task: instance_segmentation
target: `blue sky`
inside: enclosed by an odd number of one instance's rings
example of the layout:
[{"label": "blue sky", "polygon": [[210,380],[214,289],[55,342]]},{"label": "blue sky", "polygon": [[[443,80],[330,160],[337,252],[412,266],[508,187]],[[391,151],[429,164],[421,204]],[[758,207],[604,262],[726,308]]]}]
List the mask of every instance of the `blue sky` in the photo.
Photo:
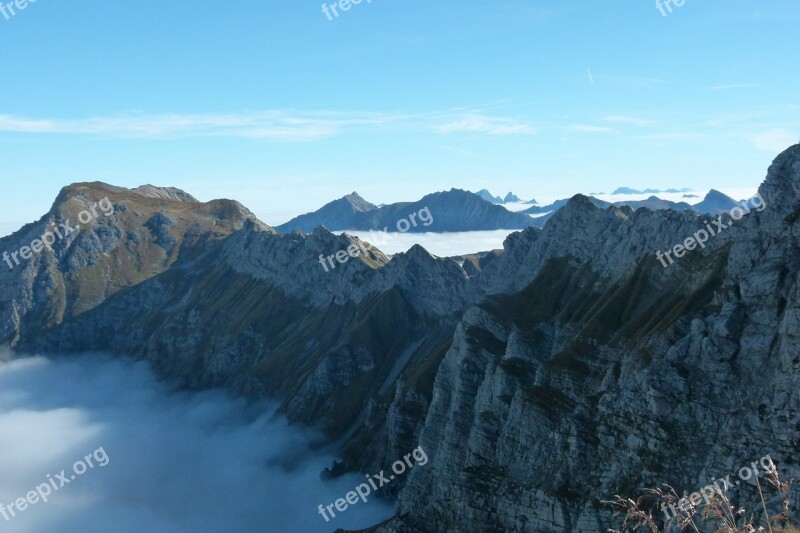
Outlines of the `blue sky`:
[{"label": "blue sky", "polygon": [[688,1],[664,17],[650,0],[469,1],[365,0],[331,21],[323,14],[319,0],[210,2],[185,0],[121,2],[38,0],[7,20],[0,14],[0,178],[0,234],[44,214],[63,184],[99,180],[130,187],[146,183],[181,187],[203,200],[227,196],[241,201],[273,226],[354,190],[375,203],[417,199],[425,193],[457,187],[474,190],[485,187],[498,194],[511,190],[524,197],[553,197],[608,190],[623,185],[635,187],[755,188],[777,152],[800,139],[799,5],[796,0]]}]

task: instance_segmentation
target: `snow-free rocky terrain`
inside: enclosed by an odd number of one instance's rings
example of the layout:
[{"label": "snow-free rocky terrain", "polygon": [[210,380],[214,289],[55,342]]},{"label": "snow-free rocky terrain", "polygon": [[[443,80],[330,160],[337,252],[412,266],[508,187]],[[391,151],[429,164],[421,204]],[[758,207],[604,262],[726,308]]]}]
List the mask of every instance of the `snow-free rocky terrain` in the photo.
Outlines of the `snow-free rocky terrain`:
[{"label": "snow-free rocky terrain", "polygon": [[[433,257],[419,246],[389,259],[376,249],[326,273],[317,258],[345,248],[357,239],[318,228],[309,234],[279,232],[258,221],[243,205],[225,199],[202,204],[181,190],[146,187],[130,190],[96,182],[66,186],[43,218],[0,240],[0,251],[15,251],[37,238],[53,223],[61,222],[107,196],[116,206],[113,215],[99,218],[14,269],[0,268],[0,341],[21,353],[106,351],[148,360],[160,375],[192,388],[226,386],[243,395],[276,397],[291,420],[319,426],[342,443],[340,471],[379,472],[420,444],[431,460],[388,486],[398,498],[398,514],[377,531],[602,531],[611,525],[610,509],[599,502],[618,494],[637,496],[639,487],[666,483],[691,491],[769,453],[785,478],[800,478],[800,252],[800,144],[775,159],[759,191],[767,207],[751,213],[665,269],[654,257],[702,229],[707,218],[694,212],[595,206],[586,196],[575,196],[541,229],[532,226],[507,238],[503,253],[466,271],[451,259]],[[745,499],[754,497],[751,487],[737,488]]]}]

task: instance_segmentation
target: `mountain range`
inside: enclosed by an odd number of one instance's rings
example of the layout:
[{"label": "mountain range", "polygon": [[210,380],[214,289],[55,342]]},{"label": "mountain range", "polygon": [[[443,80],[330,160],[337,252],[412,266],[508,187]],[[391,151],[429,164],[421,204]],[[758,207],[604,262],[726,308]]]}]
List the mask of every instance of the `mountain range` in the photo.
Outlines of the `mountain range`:
[{"label": "mountain range", "polygon": [[644,190],[638,190],[627,187],[620,187],[616,189],[610,194],[617,195],[630,195],[647,194],[670,193],[684,193],[691,192],[692,189],[688,188],[676,189],[674,188],[663,190],[649,188]]},{"label": "mountain range", "polygon": [[[800,242],[800,144],[777,156],[759,190],[765,206],[736,221],[724,218],[727,228],[665,269],[654,254],[674,247],[706,225],[695,209],[635,209],[628,205],[599,207],[594,199],[578,194],[549,214],[550,223],[510,234],[500,252],[469,258],[466,269],[451,259],[433,257],[418,245],[390,259],[376,248],[326,273],[317,258],[361,243],[356,237],[332,234],[309,214],[302,222],[308,230],[286,233],[263,224],[244,206],[228,199],[202,203],[183,191],[146,186],[131,190],[97,182],[65,186],[45,216],[0,241],[0,250],[16,251],[107,197],[115,212],[95,219],[12,269],[0,268],[0,343],[27,354],[102,351],[148,361],[161,377],[189,388],[226,387],[246,397],[277,399],[290,420],[320,428],[339,448],[338,472],[378,472],[416,446],[423,446],[431,461],[389,485],[384,492],[397,500],[395,517],[372,528],[377,532],[475,531],[600,532],[615,524],[611,510],[601,502],[619,494],[637,498],[641,486],[699,487],[768,452],[787,478],[797,478],[800,417]],[[444,228],[465,226],[457,217],[507,222],[507,211],[462,190],[431,194],[414,203],[377,208],[353,194],[324,208],[326,217],[350,217],[367,229],[426,206]],[[732,489],[738,503],[759,501],[756,488],[748,484]],[[452,197],[470,208],[464,213],[447,213]]]},{"label": "mountain range", "polygon": [[533,224],[533,220],[526,215],[511,212],[501,206],[487,202],[474,193],[458,189],[430,194],[415,202],[401,202],[378,207],[364,200],[356,192],[327,204],[317,211],[299,216],[284,224],[276,227],[278,231],[287,232],[299,230],[307,233],[322,225],[332,231],[349,230],[380,230],[390,232],[404,231],[405,226],[400,220],[408,220],[411,215],[427,208],[433,221],[429,224],[410,225],[405,231],[412,232],[447,232],[510,229],[523,229]]},{"label": "mountain range", "polygon": [[[606,208],[612,205],[619,207],[628,206],[634,209],[647,208],[652,210],[669,209],[677,211],[691,211],[699,213],[718,214],[729,211],[740,203],[717,190],[712,189],[701,202],[691,205],[685,202],[675,202],[661,199],[655,196],[639,201],[629,200],[619,201],[611,203],[589,196],[591,202],[598,207]],[[535,225],[539,227],[550,218],[551,214],[568,204],[569,199],[563,199],[544,206],[534,206],[519,212],[537,217]]]},{"label": "mountain range", "polygon": [[[503,229],[523,229],[529,226],[543,227],[555,212],[566,205],[570,199],[563,199],[545,206],[535,205],[518,212],[511,212],[501,206],[485,200],[478,194],[456,189],[430,194],[415,202],[403,202],[377,206],[365,200],[355,192],[327,204],[316,211],[299,216],[275,228],[282,232],[301,231],[307,233],[322,225],[332,231],[355,230],[367,231],[376,230],[391,232],[406,231],[413,233],[430,232],[483,231]],[[612,203],[617,206],[627,205],[633,208],[688,210],[704,213],[717,214],[728,211],[739,203],[720,192],[712,189],[701,202],[691,205],[687,203],[663,200],[655,196],[639,201],[626,200]],[[430,210],[433,221],[430,225],[415,224],[406,228],[400,221],[426,207]],[[613,204],[593,197],[589,197],[596,206],[605,208]]]}]

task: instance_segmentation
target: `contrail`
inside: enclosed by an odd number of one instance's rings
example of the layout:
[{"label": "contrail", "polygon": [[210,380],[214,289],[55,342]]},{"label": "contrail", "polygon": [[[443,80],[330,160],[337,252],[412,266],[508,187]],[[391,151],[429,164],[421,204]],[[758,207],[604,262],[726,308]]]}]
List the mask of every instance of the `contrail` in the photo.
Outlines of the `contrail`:
[{"label": "contrail", "polygon": [[589,68],[587,68],[588,75],[590,80],[591,84],[594,85],[593,77],[591,72]]}]

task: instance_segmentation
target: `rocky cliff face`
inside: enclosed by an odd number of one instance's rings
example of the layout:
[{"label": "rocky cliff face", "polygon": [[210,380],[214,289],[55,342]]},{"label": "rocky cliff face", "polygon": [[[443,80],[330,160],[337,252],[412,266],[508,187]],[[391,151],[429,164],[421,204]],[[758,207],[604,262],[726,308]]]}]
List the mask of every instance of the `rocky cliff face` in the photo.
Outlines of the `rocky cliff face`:
[{"label": "rocky cliff face", "polygon": [[[190,387],[227,386],[249,396],[274,395],[291,419],[317,425],[343,441],[341,470],[379,471],[420,444],[431,459],[390,488],[398,497],[398,517],[381,527],[382,531],[601,531],[609,525],[609,513],[598,502],[617,493],[634,496],[638,486],[666,483],[691,491],[769,453],[789,478],[796,475],[798,408],[798,217],[800,213],[800,145],[776,158],[760,191],[766,207],[737,221],[719,220],[728,227],[666,268],[655,257],[713,222],[695,213],[595,206],[587,197],[575,196],[543,229],[529,228],[508,238],[503,252],[468,274],[453,260],[433,257],[419,246],[390,258],[354,238],[319,229],[309,234],[276,232],[234,201],[200,203],[181,191],[148,187],[130,190],[99,184],[80,184],[64,189],[47,216],[0,241],[0,250],[15,250],[37,238],[51,222],[62,222],[107,196],[115,210],[14,269],[0,271],[0,341],[23,352],[106,350],[149,360],[160,373]],[[352,247],[363,251],[333,268],[322,268],[322,258]]]},{"label": "rocky cliff face", "polygon": [[[668,483],[689,493],[769,453],[787,478],[798,476],[798,406],[800,290],[797,217],[800,212],[800,147],[795,146],[775,160],[760,193],[768,207],[734,223],[712,240],[706,250],[692,252],[665,270],[651,252],[681,241],[704,225],[688,214],[598,210],[583,200],[542,232],[526,231],[509,239],[506,255],[492,265],[501,275],[489,281],[489,286],[512,293],[488,298],[465,313],[437,373],[431,403],[418,440],[432,458],[427,467],[414,469],[400,497],[399,517],[381,531],[435,531],[438,524],[465,531],[603,531],[610,525],[608,510],[598,503],[614,494],[637,497],[639,487]],[[736,489],[736,499],[755,501],[755,489],[747,483]],[[532,280],[520,293],[516,288]]]}]

